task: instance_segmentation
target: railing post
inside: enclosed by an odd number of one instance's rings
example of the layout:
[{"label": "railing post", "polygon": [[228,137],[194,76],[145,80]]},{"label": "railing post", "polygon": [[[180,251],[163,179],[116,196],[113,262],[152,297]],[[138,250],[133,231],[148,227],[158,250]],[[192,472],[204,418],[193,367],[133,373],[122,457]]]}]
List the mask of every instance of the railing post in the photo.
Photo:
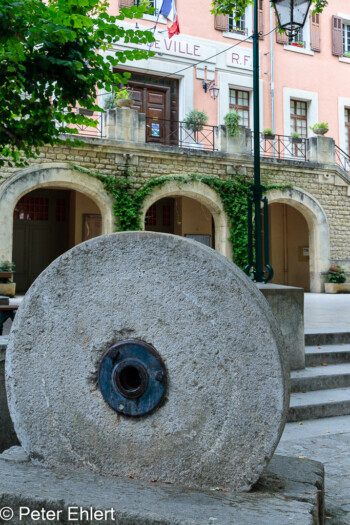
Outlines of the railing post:
[{"label": "railing post", "polygon": [[324,164],[335,164],[335,142],[333,138],[329,137],[319,136],[314,136],[316,137],[311,137],[306,140],[306,161],[319,163]]},{"label": "railing post", "polygon": [[108,109],[103,115],[103,126],[105,133],[105,137],[110,140],[130,141],[136,143],[145,143],[146,139],[146,127],[145,114],[129,108],[121,108]]}]

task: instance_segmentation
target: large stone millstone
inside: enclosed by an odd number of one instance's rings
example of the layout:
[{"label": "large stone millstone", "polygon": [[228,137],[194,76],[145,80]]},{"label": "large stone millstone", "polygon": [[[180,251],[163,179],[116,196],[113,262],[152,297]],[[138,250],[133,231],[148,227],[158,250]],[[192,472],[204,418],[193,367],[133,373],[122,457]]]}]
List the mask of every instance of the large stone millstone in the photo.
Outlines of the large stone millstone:
[{"label": "large stone millstone", "polygon": [[[77,246],[54,261],[37,279],[25,297],[15,319],[7,351],[6,368],[9,408],[19,440],[32,459],[46,466],[72,465],[91,468],[101,473],[203,487],[225,487],[234,490],[245,490],[251,487],[273,455],[283,429],[288,405],[287,372],[284,368],[277,327],[265,299],[244,274],[231,262],[213,250],[193,241],[170,235],[145,232],[126,232],[99,237]],[[168,376],[166,398],[158,408],[144,417],[130,417],[118,414],[104,400],[97,382],[99,366],[106,351],[117,342],[136,339],[153,346],[163,360]]]}]

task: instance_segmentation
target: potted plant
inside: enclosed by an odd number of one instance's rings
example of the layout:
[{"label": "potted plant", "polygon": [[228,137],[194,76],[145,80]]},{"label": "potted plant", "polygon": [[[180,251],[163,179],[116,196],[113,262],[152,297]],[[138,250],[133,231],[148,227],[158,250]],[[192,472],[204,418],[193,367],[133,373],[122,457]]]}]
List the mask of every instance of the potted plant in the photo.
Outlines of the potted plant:
[{"label": "potted plant", "polygon": [[188,113],[188,114],[184,119],[185,128],[193,132],[196,146],[197,148],[200,143],[203,146],[198,140],[198,134],[208,122],[208,116],[204,110],[200,111],[201,110],[194,109]]},{"label": "potted plant", "polygon": [[15,267],[14,263],[7,261],[0,261],[0,295],[14,297],[15,293],[16,284],[13,282],[13,278],[14,268]]},{"label": "potted plant", "polygon": [[116,103],[118,107],[123,107],[130,108],[133,106],[134,102],[129,91],[126,88],[121,90],[116,93]]},{"label": "potted plant", "polygon": [[327,283],[325,283],[325,293],[350,293],[350,284],[346,284],[346,274],[344,269],[340,265],[334,264],[329,268],[327,278]]},{"label": "potted plant", "polygon": [[116,98],[115,93],[110,93],[106,95],[103,100],[103,106],[104,110],[113,109],[115,109],[116,105]]},{"label": "potted plant", "polygon": [[230,137],[234,137],[238,135],[240,132],[239,121],[241,117],[238,113],[234,112],[230,112],[225,115],[224,120],[226,126]]},{"label": "potted plant", "polygon": [[310,129],[317,135],[322,135],[326,134],[329,130],[328,123],[324,122],[320,122],[322,123],[317,123],[313,125],[315,126],[310,126]]},{"label": "potted plant", "polygon": [[346,52],[344,52],[343,55],[344,57],[349,58],[350,58],[350,52],[348,51]]},{"label": "potted plant", "polygon": [[303,48],[304,46],[304,42],[300,41],[294,41],[296,42],[291,42],[291,45],[295,47]]},{"label": "potted plant", "polygon": [[269,128],[265,128],[262,133],[265,140],[271,140],[275,139],[275,135],[271,129]]},{"label": "potted plant", "polygon": [[300,133],[295,132],[291,134],[291,139],[292,143],[296,144],[297,143],[302,143],[302,139],[299,134]]}]

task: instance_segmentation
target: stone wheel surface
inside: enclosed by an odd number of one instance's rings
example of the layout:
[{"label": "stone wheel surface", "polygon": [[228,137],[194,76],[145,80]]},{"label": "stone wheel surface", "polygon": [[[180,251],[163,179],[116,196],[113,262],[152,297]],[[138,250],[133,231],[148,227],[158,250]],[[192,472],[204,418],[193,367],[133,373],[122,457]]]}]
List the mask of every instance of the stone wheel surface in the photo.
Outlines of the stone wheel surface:
[{"label": "stone wheel surface", "polygon": [[[70,465],[89,468],[102,473],[147,480],[154,479],[199,487],[225,487],[234,490],[246,490],[255,482],[273,454],[284,426],[288,402],[286,379],[278,334],[273,317],[261,293],[233,263],[213,250],[193,241],[170,235],[147,232],[126,232],[99,237],[77,246],[54,261],[36,280],[26,295],[14,321],[6,358],[7,387],[10,411],[20,442],[32,458],[47,466]],[[110,407],[102,396],[97,380],[100,363],[106,351],[115,344],[127,340],[138,340],[150,345],[159,353],[167,371],[167,389],[165,399],[158,408],[146,416],[134,418],[119,414]]]}]

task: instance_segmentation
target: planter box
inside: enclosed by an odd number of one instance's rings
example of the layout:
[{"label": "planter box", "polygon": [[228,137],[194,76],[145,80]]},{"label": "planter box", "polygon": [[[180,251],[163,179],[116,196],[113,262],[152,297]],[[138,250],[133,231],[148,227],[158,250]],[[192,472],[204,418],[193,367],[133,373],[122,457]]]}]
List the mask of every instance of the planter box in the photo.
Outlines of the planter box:
[{"label": "planter box", "polygon": [[275,134],[263,134],[263,138],[266,140],[274,140],[275,138]]},{"label": "planter box", "polygon": [[320,128],[316,128],[312,130],[314,134],[318,135],[322,135],[326,134],[329,130],[328,129]]},{"label": "planter box", "polygon": [[118,99],[116,102],[117,106],[120,107],[131,108],[133,106],[134,102],[132,99]]},{"label": "planter box", "polygon": [[0,278],[3,279],[11,279],[12,277],[12,272],[1,272],[0,270]]},{"label": "planter box", "polygon": [[292,137],[291,140],[292,143],[295,144],[300,144],[304,141],[303,140],[302,138],[296,138]]},{"label": "planter box", "polygon": [[0,295],[11,297],[14,297],[15,295],[16,284],[14,283],[0,283]]},{"label": "planter box", "polygon": [[340,293],[350,293],[350,283],[325,283],[325,293],[329,293],[333,294]]},{"label": "planter box", "polygon": [[93,116],[94,112],[95,111],[87,109],[81,108],[77,108],[77,113],[82,115],[90,117]]}]

